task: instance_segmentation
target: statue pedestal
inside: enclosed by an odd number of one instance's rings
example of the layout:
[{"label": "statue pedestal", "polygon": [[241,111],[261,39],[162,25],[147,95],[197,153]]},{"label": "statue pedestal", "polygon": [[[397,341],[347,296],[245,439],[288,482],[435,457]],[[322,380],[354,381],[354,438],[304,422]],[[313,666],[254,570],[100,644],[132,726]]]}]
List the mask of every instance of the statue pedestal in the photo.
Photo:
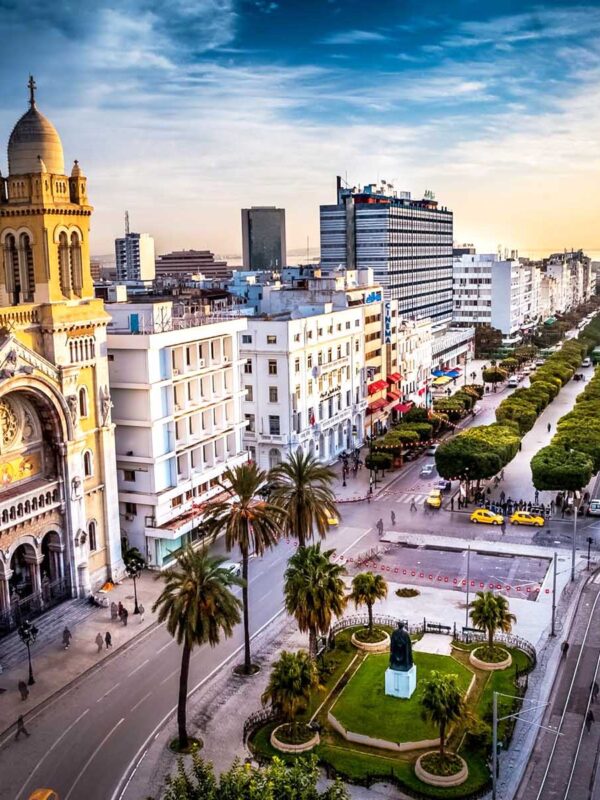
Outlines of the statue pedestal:
[{"label": "statue pedestal", "polygon": [[385,673],[385,694],[388,695],[406,699],[411,697],[416,688],[417,676],[416,666],[414,665],[407,671],[399,671],[388,668]]}]

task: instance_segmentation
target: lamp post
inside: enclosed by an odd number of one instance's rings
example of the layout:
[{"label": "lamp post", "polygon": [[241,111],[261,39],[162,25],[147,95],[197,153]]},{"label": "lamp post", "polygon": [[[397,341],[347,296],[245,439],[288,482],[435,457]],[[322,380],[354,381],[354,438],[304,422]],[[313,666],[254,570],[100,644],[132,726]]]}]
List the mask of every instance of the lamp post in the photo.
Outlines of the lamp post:
[{"label": "lamp post", "polygon": [[28,684],[31,685],[35,684],[35,680],[33,674],[31,656],[31,646],[35,641],[37,637],[38,631],[37,627],[28,621],[24,621],[19,627],[18,632],[20,638],[23,643],[26,646],[28,654],[29,674]]},{"label": "lamp post", "polygon": [[576,550],[577,526],[577,520],[578,510],[577,499],[578,498],[574,497],[573,504],[574,518],[572,542],[571,565],[571,582],[575,581],[575,572]]},{"label": "lamp post", "polygon": [[587,569],[589,572],[590,566],[591,545],[594,539],[591,537],[587,537],[588,550],[587,555]]},{"label": "lamp post", "polygon": [[465,622],[465,627],[469,627],[469,603],[470,565],[471,548],[469,543],[467,553],[467,566],[466,589],[466,599]]},{"label": "lamp post", "polygon": [[125,560],[125,569],[128,577],[132,578],[134,587],[134,614],[140,614],[137,595],[137,580],[140,576],[142,571],[145,566],[145,562],[141,555],[136,548],[132,548],[126,555]]}]

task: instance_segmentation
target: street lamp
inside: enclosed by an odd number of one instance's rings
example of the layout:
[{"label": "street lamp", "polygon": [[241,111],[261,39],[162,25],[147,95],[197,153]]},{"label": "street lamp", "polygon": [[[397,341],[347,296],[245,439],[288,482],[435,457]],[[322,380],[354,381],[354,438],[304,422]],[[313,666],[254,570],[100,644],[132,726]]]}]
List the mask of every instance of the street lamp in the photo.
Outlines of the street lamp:
[{"label": "street lamp", "polygon": [[132,548],[126,555],[125,564],[125,569],[128,577],[132,578],[134,587],[134,614],[140,614],[137,595],[137,580],[145,566],[145,561],[139,552],[136,548]]},{"label": "street lamp", "polygon": [[590,566],[590,557],[591,545],[593,541],[593,537],[587,537],[588,550],[587,555],[587,569],[589,572]]},{"label": "street lamp", "polygon": [[29,675],[28,684],[32,686],[35,682],[33,674],[31,656],[31,646],[35,641],[37,637],[38,631],[37,627],[30,622],[26,620],[19,626],[18,631],[19,636],[27,648],[29,668]]}]

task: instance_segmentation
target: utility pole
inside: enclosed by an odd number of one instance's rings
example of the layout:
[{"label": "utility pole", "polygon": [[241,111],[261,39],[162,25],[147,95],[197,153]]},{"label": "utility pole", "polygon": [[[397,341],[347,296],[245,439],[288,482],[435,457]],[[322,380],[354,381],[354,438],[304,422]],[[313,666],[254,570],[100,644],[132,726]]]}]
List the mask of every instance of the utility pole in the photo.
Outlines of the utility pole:
[{"label": "utility pole", "polygon": [[575,581],[575,572],[576,550],[577,524],[577,516],[578,512],[577,499],[575,496],[574,498],[573,506],[574,510],[574,517],[573,532],[572,543],[571,566],[571,582]]},{"label": "utility pole", "polygon": [[466,599],[465,622],[465,627],[469,627],[469,600],[470,578],[470,562],[471,548],[468,544],[467,555],[467,568]]},{"label": "utility pole", "polygon": [[498,692],[494,691],[493,694],[493,740],[492,745],[493,749],[492,758],[492,781],[493,785],[492,792],[492,800],[496,800],[497,796],[497,783],[498,761],[498,743],[497,741],[498,737],[497,733],[498,721]]},{"label": "utility pole", "polygon": [[557,571],[557,554],[558,553],[554,552],[553,563],[553,584],[552,607],[552,614],[551,631],[550,636],[555,637],[555,626],[556,604],[556,593]]}]

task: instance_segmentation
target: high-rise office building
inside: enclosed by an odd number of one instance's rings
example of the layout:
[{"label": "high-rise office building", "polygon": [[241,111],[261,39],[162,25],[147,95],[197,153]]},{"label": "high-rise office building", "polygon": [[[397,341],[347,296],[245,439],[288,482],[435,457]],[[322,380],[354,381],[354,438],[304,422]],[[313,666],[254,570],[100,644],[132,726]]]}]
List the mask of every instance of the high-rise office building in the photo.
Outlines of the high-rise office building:
[{"label": "high-rise office building", "polygon": [[242,209],[242,232],[243,266],[249,270],[277,270],[286,266],[286,247],[285,210],[271,206]]},{"label": "high-rise office building", "polygon": [[117,279],[121,281],[152,281],[155,277],[155,247],[153,237],[145,233],[135,233],[129,231],[129,216],[126,212],[126,227],[125,236],[115,240],[115,248]]},{"label": "high-rise office building", "polygon": [[334,268],[341,266],[348,269],[374,268],[376,281],[383,286],[386,297],[398,300],[399,316],[414,319],[431,318],[434,328],[440,328],[452,319],[453,213],[444,207],[440,207],[431,194],[420,200],[412,200],[409,192],[396,192],[390,184],[370,184],[362,188],[345,188],[337,178],[337,201],[335,205],[322,205],[320,211],[321,258],[323,267]]}]

